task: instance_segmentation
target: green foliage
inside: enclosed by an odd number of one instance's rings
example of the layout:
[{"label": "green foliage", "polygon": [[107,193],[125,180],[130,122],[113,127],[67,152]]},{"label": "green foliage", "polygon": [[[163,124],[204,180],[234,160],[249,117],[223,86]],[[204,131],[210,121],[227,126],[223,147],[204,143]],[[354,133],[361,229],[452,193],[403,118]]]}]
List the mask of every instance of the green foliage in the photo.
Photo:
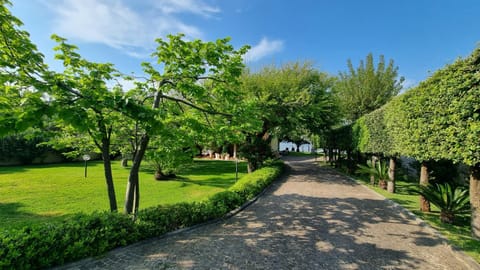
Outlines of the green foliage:
[{"label": "green foliage", "polygon": [[388,167],[387,163],[381,160],[376,162],[374,167],[371,161],[367,161],[367,165],[359,164],[357,165],[359,169],[358,168],[357,173],[363,174],[367,174],[375,177],[375,181],[381,182],[379,181],[386,181],[388,178]]},{"label": "green foliage", "polygon": [[253,198],[273,181],[281,172],[282,166],[278,164],[272,164],[274,166],[264,167],[250,174],[244,176],[229,189],[230,190],[239,194],[244,200],[248,200]]},{"label": "green foliage", "polygon": [[37,158],[41,160],[44,157],[49,153],[54,153],[60,156],[60,153],[56,152],[50,147],[43,145],[47,139],[40,135],[35,135],[29,136],[29,134],[24,133],[20,134],[7,136],[0,138],[0,162],[3,161],[4,162],[23,165],[30,164]]},{"label": "green foliage", "polygon": [[40,226],[32,227],[27,227],[21,230],[9,231],[0,231],[0,268],[28,269],[53,266],[56,265],[90,256],[96,256],[114,248],[132,243],[139,239],[139,235],[138,230],[128,216],[112,213],[96,213],[89,215],[79,214],[61,223],[48,223]]},{"label": "green foliage", "polygon": [[463,163],[472,166],[480,162],[480,147],[477,140],[480,135],[480,79],[478,75],[480,71],[480,48],[474,51],[471,56],[464,59],[460,59],[438,71],[418,86],[395,98],[384,106],[358,119],[352,127],[354,148],[365,153],[381,153],[387,155],[400,155],[412,157],[420,161],[445,159]]},{"label": "green foliage", "polygon": [[171,127],[169,130],[164,130],[152,138],[150,144],[150,148],[146,153],[146,159],[156,172],[162,176],[174,175],[193,163],[193,157],[194,141],[193,136],[195,131],[187,132],[188,126],[181,121],[175,121],[175,124],[170,123],[165,125]]},{"label": "green foliage", "polygon": [[30,41],[29,34],[25,31],[21,30],[22,22],[17,18],[11,14],[7,7],[11,5],[10,1],[2,0],[0,3],[0,33],[2,37],[0,43],[0,136],[20,132],[30,127],[41,127],[42,117],[49,110],[45,102],[42,98],[42,92],[37,90],[46,87],[42,83],[42,72],[47,68],[43,61],[44,56],[38,51],[36,46]]},{"label": "green foliage", "polygon": [[403,155],[413,157],[420,161],[432,159],[438,160],[445,159],[463,163],[472,166],[480,162],[480,147],[477,140],[480,135],[480,79],[478,75],[480,68],[480,49],[476,49],[468,58],[460,59],[436,72],[429,78],[388,105],[385,113],[386,125],[393,139],[393,147],[396,152]]},{"label": "green foliage", "polygon": [[364,115],[379,108],[386,103],[393,97],[398,94],[402,87],[403,77],[398,78],[398,67],[395,67],[392,59],[386,65],[383,54],[380,57],[376,69],[374,62],[372,53],[366,56],[366,61],[360,61],[359,68],[354,68],[351,60],[348,60],[348,72],[341,72],[338,80],[334,87],[334,91],[337,97],[346,119],[352,122]]},{"label": "green foliage", "polygon": [[261,121],[260,125],[261,129],[249,132],[242,150],[243,155],[252,163],[256,163],[260,166],[264,159],[269,157],[267,150],[271,139],[274,134],[280,139],[296,140],[311,133],[318,133],[332,125],[337,120],[336,105],[330,90],[335,80],[327,74],[314,69],[310,63],[301,63],[297,62],[287,64],[278,68],[274,66],[266,67],[256,73],[246,71],[242,77],[241,95],[253,105],[254,113],[253,118]]},{"label": "green foliage", "polygon": [[440,217],[441,221],[445,223],[455,223],[455,216],[458,214],[468,212],[470,209],[469,200],[468,189],[458,186],[453,186],[447,182],[443,184],[437,184],[425,186],[420,185],[417,189],[412,190],[412,192],[419,194],[423,196],[431,203],[440,209],[441,212]]},{"label": "green foliage", "polygon": [[184,202],[147,208],[140,211],[135,222],[127,215],[115,213],[94,213],[89,215],[79,214],[61,223],[48,223],[33,227],[29,227],[19,230],[0,231],[0,268],[29,269],[45,268],[92,256],[98,256],[116,247],[127,245],[140,240],[162,235],[168,232],[197,224],[223,216],[255,196],[278,176],[282,167],[282,163],[271,163],[271,167],[265,167],[239,180],[239,184],[226,191],[218,193],[201,202]]},{"label": "green foliage", "polygon": [[325,147],[332,149],[337,149],[340,151],[351,151],[354,149],[353,138],[353,134],[352,125],[346,125],[327,131],[329,132],[325,133],[326,138]]}]

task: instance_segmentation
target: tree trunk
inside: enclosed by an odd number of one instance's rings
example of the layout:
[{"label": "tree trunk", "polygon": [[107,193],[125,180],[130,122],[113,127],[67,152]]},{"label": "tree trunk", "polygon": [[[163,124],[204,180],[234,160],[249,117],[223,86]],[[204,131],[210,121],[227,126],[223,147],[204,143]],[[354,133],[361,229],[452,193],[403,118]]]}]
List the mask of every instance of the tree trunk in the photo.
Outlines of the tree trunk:
[{"label": "tree trunk", "polygon": [[128,166],[128,158],[124,158],[126,157],[122,158],[121,162],[121,166],[125,168],[126,167]]},{"label": "tree trunk", "polygon": [[469,189],[470,194],[471,214],[471,226],[472,234],[475,238],[480,239],[480,162],[474,166],[470,167],[470,191]]},{"label": "tree trunk", "polygon": [[328,151],[328,159],[330,163],[330,166],[333,166],[334,164],[334,157],[333,148],[329,148]]},{"label": "tree trunk", "polygon": [[390,157],[389,164],[389,169],[388,173],[389,179],[387,186],[387,191],[391,193],[395,193],[395,174],[396,162],[396,158],[394,157]]},{"label": "tree trunk", "polygon": [[455,220],[455,214],[451,212],[445,211],[441,211],[440,215],[440,219],[442,223],[444,223],[453,224]]},{"label": "tree trunk", "polygon": [[139,191],[139,173],[140,165],[146,151],[149,141],[150,137],[146,134],[142,136],[140,141],[140,145],[138,150],[134,157],[133,163],[130,172],[129,176],[126,190],[125,207],[124,212],[127,214],[136,214],[138,209],[140,196]]},{"label": "tree trunk", "polygon": [[[421,165],[420,178],[420,185],[427,186],[429,183],[429,177],[428,168],[425,161],[422,161]],[[427,200],[421,194],[419,199],[420,201],[420,210],[423,212],[430,212],[431,210],[430,206],[430,202]]]},{"label": "tree trunk", "polygon": [[103,140],[102,138],[102,156],[104,167],[104,173],[107,186],[107,190],[109,199],[110,209],[111,212],[115,212],[118,210],[117,205],[115,192],[112,171],[111,167],[110,152],[110,142],[108,138],[104,138]]},{"label": "tree trunk", "polygon": [[[139,172],[140,166],[146,151],[150,138],[147,130],[143,136],[141,137],[138,149],[135,154],[129,176],[126,190],[125,207],[124,212],[127,214],[134,214],[135,216],[138,211],[140,198],[139,189]],[[154,100],[152,105],[152,109],[156,109],[159,108],[161,97],[161,92],[162,91],[158,90],[155,95]],[[167,82],[162,82],[160,87]]]},{"label": "tree trunk", "polygon": [[[376,164],[377,158],[374,154],[371,158],[371,163],[373,168],[376,168]],[[375,177],[372,173],[370,176],[370,183],[373,187],[375,184]]]},{"label": "tree trunk", "polygon": [[248,160],[247,165],[247,172],[250,173],[251,173],[258,169],[258,164],[259,166],[258,162],[252,160]]}]

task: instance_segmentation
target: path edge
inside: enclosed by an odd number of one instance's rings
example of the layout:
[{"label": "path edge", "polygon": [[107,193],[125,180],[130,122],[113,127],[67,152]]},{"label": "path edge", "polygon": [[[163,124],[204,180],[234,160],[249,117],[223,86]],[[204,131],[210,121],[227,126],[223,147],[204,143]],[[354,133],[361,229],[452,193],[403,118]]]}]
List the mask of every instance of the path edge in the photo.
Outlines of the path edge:
[{"label": "path edge", "polygon": [[441,240],[442,244],[449,247],[453,252],[452,252],[457,259],[463,262],[471,269],[480,270],[480,264],[462,250],[453,244],[440,232],[425,221],[419,217],[409,210],[394,201],[371,189],[366,185],[358,180],[344,173],[339,171],[332,168],[326,167],[327,169],[335,172],[342,175],[350,181],[355,183],[361,186],[365,189],[383,199],[392,207],[397,210],[413,219],[421,226],[430,230]]}]

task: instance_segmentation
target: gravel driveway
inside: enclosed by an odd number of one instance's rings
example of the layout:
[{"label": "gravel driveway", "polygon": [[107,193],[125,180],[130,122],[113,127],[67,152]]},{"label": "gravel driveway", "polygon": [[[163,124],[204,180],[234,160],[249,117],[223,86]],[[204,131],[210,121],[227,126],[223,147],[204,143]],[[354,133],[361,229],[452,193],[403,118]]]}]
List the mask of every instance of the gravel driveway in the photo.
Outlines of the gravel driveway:
[{"label": "gravel driveway", "polygon": [[479,265],[463,254],[452,249],[435,231],[394,204],[373,192],[330,169],[316,166],[311,158],[286,157],[286,162],[291,166],[286,175],[274,183],[272,187],[254,203],[236,215],[226,220],[156,239],[149,240],[113,251],[98,259],[88,259],[64,266],[60,269],[279,269],[480,269]]}]

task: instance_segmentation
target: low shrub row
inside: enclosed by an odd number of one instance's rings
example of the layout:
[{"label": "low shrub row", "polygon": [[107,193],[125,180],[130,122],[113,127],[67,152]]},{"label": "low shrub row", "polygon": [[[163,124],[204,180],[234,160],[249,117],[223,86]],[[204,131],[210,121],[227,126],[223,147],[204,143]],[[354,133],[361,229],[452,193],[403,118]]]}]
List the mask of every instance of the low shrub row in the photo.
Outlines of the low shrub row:
[{"label": "low shrub row", "polygon": [[187,227],[225,216],[229,212],[253,198],[272,182],[282,172],[283,162],[273,162],[267,166],[243,177],[234,185],[227,190],[214,195],[205,201],[156,206],[139,211],[137,218],[134,222],[128,215],[107,212],[88,214],[78,214],[60,223],[51,223],[25,228],[21,230],[4,230],[0,232],[0,269],[36,269],[54,266],[92,256],[97,256],[114,248],[127,245],[141,240],[162,235],[168,232]]}]

